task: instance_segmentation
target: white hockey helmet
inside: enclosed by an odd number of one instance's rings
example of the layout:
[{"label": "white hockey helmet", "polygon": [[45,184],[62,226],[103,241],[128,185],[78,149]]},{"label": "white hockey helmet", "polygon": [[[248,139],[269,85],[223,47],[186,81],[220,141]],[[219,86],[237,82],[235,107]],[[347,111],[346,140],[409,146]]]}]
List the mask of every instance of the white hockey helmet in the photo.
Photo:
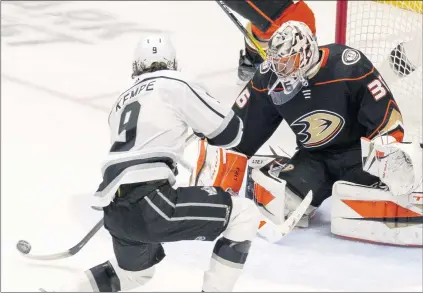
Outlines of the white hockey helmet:
[{"label": "white hockey helmet", "polygon": [[135,50],[133,62],[133,71],[132,78],[146,72],[150,72],[162,69],[177,70],[176,52],[170,39],[168,36],[163,35],[153,35],[142,38],[137,45]]},{"label": "white hockey helmet", "polygon": [[305,23],[297,21],[288,21],[275,31],[268,43],[267,60],[271,70],[281,79],[296,78],[303,80],[308,70],[318,63],[319,58],[318,45],[315,37],[308,26]]}]

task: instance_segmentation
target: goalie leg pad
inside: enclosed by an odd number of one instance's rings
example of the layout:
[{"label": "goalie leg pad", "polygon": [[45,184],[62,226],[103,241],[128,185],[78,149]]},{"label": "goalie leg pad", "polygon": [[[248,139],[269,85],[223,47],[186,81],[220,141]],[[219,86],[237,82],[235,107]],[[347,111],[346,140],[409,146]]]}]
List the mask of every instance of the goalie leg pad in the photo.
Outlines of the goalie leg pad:
[{"label": "goalie leg pad", "polygon": [[[252,169],[252,180],[254,180],[254,197],[261,213],[275,224],[279,225],[295,211],[301,203],[303,199],[294,193],[287,185],[285,180],[273,176],[262,169]],[[317,207],[309,206],[301,219],[297,224],[298,227],[306,228],[309,224],[309,220],[313,215]]]},{"label": "goalie leg pad", "polygon": [[[303,199],[298,196],[293,192],[284,184],[281,188],[284,192],[284,195],[280,195],[276,197],[270,192],[260,185],[261,184],[254,183],[254,198],[258,206],[260,211],[265,217],[269,219],[275,224],[282,224],[286,218],[290,217],[290,216],[298,207],[301,203]],[[306,228],[309,226],[309,221],[312,216],[317,208],[310,205],[307,209],[300,221],[296,225],[297,227]]]},{"label": "goalie leg pad", "polygon": [[274,177],[260,169],[253,169],[251,174],[251,178],[254,182],[254,199],[261,213],[270,220],[277,225],[282,224],[284,220],[285,191],[286,183],[285,181]]},{"label": "goalie leg pad", "polygon": [[423,246],[423,213],[421,204],[423,199],[421,193],[415,192],[405,196],[395,196],[388,191],[381,189],[352,183],[345,181],[337,181],[333,187],[331,222],[331,232],[336,235],[347,238],[369,242],[405,246]]},{"label": "goalie leg pad", "polygon": [[284,217],[284,197],[282,196],[275,197],[274,195],[259,184],[254,183],[254,199],[260,211],[266,218],[270,219],[273,223],[278,224],[282,224]]}]

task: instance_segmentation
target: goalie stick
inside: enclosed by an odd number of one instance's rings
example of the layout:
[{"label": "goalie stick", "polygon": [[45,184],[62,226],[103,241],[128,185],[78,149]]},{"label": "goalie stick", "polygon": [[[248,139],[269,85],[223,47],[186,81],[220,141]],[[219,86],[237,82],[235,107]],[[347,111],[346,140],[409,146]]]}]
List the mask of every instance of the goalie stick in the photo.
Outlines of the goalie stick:
[{"label": "goalie stick", "polygon": [[[31,249],[31,245],[28,241],[22,240],[18,241],[16,248],[24,257],[35,260],[44,260],[42,261],[51,260],[56,260],[66,258],[74,255],[80,251],[99,230],[103,227],[104,223],[104,218],[101,218],[97,224],[91,229],[83,239],[74,246],[62,252],[54,253],[55,254],[36,255],[30,254]],[[192,142],[197,136],[193,133],[185,139],[185,146]],[[183,162],[181,165],[187,168],[192,174],[192,168],[187,162]],[[92,207],[94,210],[100,210],[96,208]]]},{"label": "goalie stick", "polygon": [[243,34],[246,38],[247,38],[253,43],[260,55],[263,60],[266,60],[266,52],[262,49],[260,45],[255,39],[252,35],[252,34],[248,32],[240,22],[230,10],[223,2],[224,1],[216,1],[218,5],[222,8],[227,15],[234,23],[237,27]]},{"label": "goalie stick", "polygon": [[297,208],[284,223],[278,226],[280,232],[282,237],[286,236],[289,232],[293,230],[304,214],[311,203],[313,198],[313,194],[311,190],[310,190],[306,196]]},{"label": "goalie stick", "polygon": [[288,219],[286,219],[283,223],[279,225],[275,225],[272,221],[264,221],[268,226],[270,223],[271,230],[267,230],[266,228],[259,228],[258,232],[260,236],[264,238],[271,243],[275,243],[280,241],[284,237],[292,231],[301,219],[310,205],[313,198],[313,194],[311,189],[306,196],[297,208],[297,209],[292,212]]}]

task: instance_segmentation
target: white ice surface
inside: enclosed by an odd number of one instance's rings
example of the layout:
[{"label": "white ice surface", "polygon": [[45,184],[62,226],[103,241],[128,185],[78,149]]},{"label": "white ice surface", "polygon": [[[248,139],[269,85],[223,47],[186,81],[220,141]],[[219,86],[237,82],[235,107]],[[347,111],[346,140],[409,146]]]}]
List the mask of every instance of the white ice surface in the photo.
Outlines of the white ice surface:
[{"label": "white ice surface", "polygon": [[[19,239],[29,240],[33,245],[33,253],[51,253],[69,248],[82,238],[102,215],[87,207],[87,199],[101,181],[100,164],[109,147],[107,116],[117,94],[129,81],[133,48],[141,34],[153,31],[167,31],[171,34],[178,52],[182,68],[201,77],[217,98],[230,105],[241,88],[235,84],[239,50],[243,44],[242,35],[213,1],[165,2],[1,2],[2,33],[1,80],[2,181],[1,188],[1,291],[33,291],[40,287],[54,289],[76,270],[84,270],[111,257],[112,252],[110,236],[103,230],[78,254],[69,259],[47,262],[27,261],[16,252],[15,245]],[[297,230],[290,234],[279,244],[270,244],[261,239],[254,241],[244,273],[235,288],[239,291],[422,291],[422,250],[366,244],[335,238],[330,232],[329,212],[330,202],[323,203],[309,230]],[[140,291],[201,291],[202,270],[207,267],[213,243],[193,242],[180,242],[165,245],[167,257],[158,267],[155,279]],[[319,39],[322,44],[332,42],[334,34],[335,3],[317,1],[310,4],[316,13]],[[294,144],[292,133],[282,126],[271,140],[292,153]],[[186,181],[186,172],[182,171],[179,180]],[[192,159],[191,150],[187,150],[187,159]]]}]

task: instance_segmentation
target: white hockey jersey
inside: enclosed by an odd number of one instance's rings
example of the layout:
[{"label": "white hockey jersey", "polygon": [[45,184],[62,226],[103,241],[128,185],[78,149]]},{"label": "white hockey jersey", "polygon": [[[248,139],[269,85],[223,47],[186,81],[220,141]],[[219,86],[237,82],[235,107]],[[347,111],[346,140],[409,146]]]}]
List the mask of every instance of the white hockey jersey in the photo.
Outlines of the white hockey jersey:
[{"label": "white hockey jersey", "polygon": [[191,78],[178,71],[164,70],[155,72],[143,74],[132,86],[121,94],[113,107],[109,116],[109,124],[111,132],[111,148],[102,169],[103,179],[95,195],[94,206],[107,206],[113,199],[117,190],[121,184],[136,183],[164,179],[168,179],[170,183],[174,183],[174,172],[178,160],[182,157],[188,130],[192,128],[195,133],[201,134],[208,138],[210,143],[225,147],[235,146],[240,140],[242,133],[242,121],[228,108],[222,106],[219,101],[210,96],[200,84],[193,82]]}]

